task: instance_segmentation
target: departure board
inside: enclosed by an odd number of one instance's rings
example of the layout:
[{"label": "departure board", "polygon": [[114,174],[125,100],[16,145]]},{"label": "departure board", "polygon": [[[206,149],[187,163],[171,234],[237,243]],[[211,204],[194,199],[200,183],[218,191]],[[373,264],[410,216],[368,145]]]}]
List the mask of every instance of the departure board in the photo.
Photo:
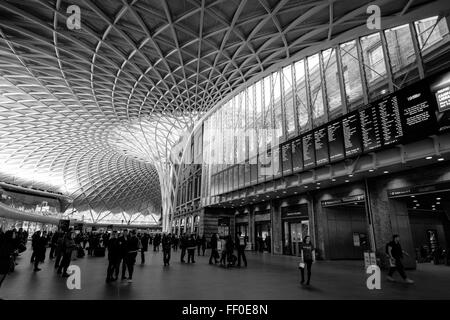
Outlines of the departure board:
[{"label": "departure board", "polygon": [[303,156],[302,145],[302,141],[301,137],[292,141],[292,148],[291,146],[292,152],[292,168],[293,172],[297,172],[303,170]]},{"label": "departure board", "polygon": [[292,173],[292,143],[290,142],[281,146],[281,162],[283,175],[288,175]]},{"label": "departure board", "polygon": [[380,125],[379,120],[377,114],[377,110],[376,105],[370,104],[368,106],[360,110],[359,109],[359,114],[361,131],[363,146],[363,151],[365,152],[374,150],[380,148],[382,145],[382,139]]},{"label": "departure board", "polygon": [[327,126],[327,130],[329,154],[330,162],[337,161],[344,159],[345,155],[344,142],[344,138],[342,126],[342,121],[338,120],[331,123]]},{"label": "departure board", "polygon": [[384,146],[394,145],[399,143],[403,137],[402,121],[400,116],[399,103],[397,95],[393,94],[388,96],[381,100],[380,100],[373,104],[378,111],[380,125],[382,134],[383,142]]},{"label": "departure board", "polygon": [[318,166],[323,165],[329,163],[328,143],[327,132],[327,127],[325,126],[314,131],[314,139],[315,153],[316,165]]},{"label": "departure board", "polygon": [[404,142],[420,139],[437,132],[437,128],[438,126],[436,116],[437,107],[429,87],[425,81],[421,81],[412,85],[411,85],[395,94],[398,101],[404,134]]},{"label": "departure board", "polygon": [[348,157],[354,156],[362,152],[362,145],[360,123],[358,110],[353,112],[349,113],[342,119],[343,134],[344,140],[345,156]]},{"label": "departure board", "polygon": [[303,161],[304,169],[308,169],[313,167],[315,166],[314,135],[311,131],[310,133],[305,134],[302,138],[303,157]]}]

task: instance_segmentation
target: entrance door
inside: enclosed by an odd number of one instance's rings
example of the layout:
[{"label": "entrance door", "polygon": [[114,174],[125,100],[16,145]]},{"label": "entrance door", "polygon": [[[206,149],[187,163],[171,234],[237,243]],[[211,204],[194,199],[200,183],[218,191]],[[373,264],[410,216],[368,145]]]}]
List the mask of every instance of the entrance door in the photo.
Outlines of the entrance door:
[{"label": "entrance door", "polygon": [[255,223],[255,236],[256,250],[261,252],[266,251],[270,252],[271,248],[270,226],[270,221],[262,221],[264,222],[259,222]]},{"label": "entrance door", "polygon": [[289,230],[288,246],[288,250],[287,254],[298,256],[299,254],[299,248],[300,244],[305,236],[309,234],[309,220],[303,220],[301,221],[289,222],[285,222],[285,230]]}]

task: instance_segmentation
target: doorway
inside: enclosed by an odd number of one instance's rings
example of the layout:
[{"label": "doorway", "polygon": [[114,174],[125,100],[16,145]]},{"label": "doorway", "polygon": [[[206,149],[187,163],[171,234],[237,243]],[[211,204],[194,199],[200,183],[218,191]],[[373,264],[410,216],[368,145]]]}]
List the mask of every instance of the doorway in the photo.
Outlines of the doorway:
[{"label": "doorway", "polygon": [[284,245],[283,250],[283,254],[290,255],[299,256],[299,250],[300,244],[305,236],[310,235],[309,220],[301,220],[295,219],[297,220],[285,220],[283,224],[283,228],[284,230],[283,235],[284,239],[283,240]]},{"label": "doorway", "polygon": [[271,252],[271,238],[270,234],[271,230],[271,225],[270,221],[258,221],[260,222],[255,222],[255,250],[259,251],[260,252]]}]

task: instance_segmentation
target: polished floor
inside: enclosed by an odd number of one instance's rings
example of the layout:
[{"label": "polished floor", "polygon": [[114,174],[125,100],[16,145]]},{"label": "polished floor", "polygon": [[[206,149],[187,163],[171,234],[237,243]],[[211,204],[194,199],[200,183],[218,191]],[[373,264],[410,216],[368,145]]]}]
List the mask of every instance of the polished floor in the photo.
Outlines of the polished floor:
[{"label": "polished floor", "polygon": [[172,253],[172,260],[169,267],[163,267],[162,252],[146,252],[147,262],[141,266],[139,257],[136,265],[133,283],[121,282],[105,283],[105,275],[107,264],[107,258],[87,257],[73,261],[81,270],[81,290],[69,290],[66,285],[66,279],[59,277],[53,269],[53,263],[47,259],[41,266],[42,271],[35,273],[29,261],[29,250],[17,259],[19,263],[15,272],[9,275],[0,289],[0,298],[9,300],[14,299],[86,299],[90,300],[101,299],[230,299],[274,299],[279,300],[302,299],[450,299],[450,267],[421,264],[416,271],[409,271],[408,275],[416,281],[413,285],[387,282],[383,273],[380,290],[368,290],[366,286],[366,275],[361,261],[321,261],[314,264],[312,282],[309,287],[300,285],[296,258],[285,256],[273,256],[269,254],[247,253],[249,268],[233,268],[227,269],[208,264],[208,257],[196,257],[196,264],[180,264],[179,259],[180,251]]}]

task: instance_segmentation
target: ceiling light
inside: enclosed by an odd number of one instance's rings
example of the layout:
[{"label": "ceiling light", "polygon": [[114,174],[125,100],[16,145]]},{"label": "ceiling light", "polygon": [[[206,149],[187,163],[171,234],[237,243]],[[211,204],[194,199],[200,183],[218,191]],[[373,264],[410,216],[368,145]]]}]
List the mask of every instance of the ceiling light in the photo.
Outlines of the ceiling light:
[{"label": "ceiling light", "polygon": [[308,188],[309,187],[305,185],[304,188]]},{"label": "ceiling light", "polygon": [[349,180],[345,180],[345,182],[349,182]]},{"label": "ceiling light", "polygon": [[319,185],[318,187],[317,185],[316,189],[320,189]]},{"label": "ceiling light", "polygon": [[437,205],[440,205],[440,202],[436,202]]},{"label": "ceiling light", "polygon": [[415,196],[413,195],[411,195],[411,198],[415,198]]},{"label": "ceiling light", "polygon": [[444,158],[438,158],[437,161],[444,161]]},{"label": "ceiling light", "polygon": [[333,182],[335,182],[337,180],[333,178],[332,181]]},{"label": "ceiling light", "polygon": [[418,202],[418,200],[413,200],[413,202]]},{"label": "ceiling light", "polygon": [[437,197],[436,200],[441,200],[441,198],[439,197]]},{"label": "ceiling light", "polygon": [[285,194],[288,192],[284,191],[282,192]]},{"label": "ceiling light", "polygon": [[389,171],[386,170],[382,173],[386,174],[390,172]]},{"label": "ceiling light", "polygon": [[317,185],[320,185],[320,182],[318,182]]},{"label": "ceiling light", "polygon": [[349,177],[353,177],[353,174],[349,174]]},{"label": "ceiling light", "polygon": [[374,169],[369,169],[369,172],[374,172]]},{"label": "ceiling light", "polygon": [[424,159],[428,160],[432,159],[432,156],[428,156]]}]

